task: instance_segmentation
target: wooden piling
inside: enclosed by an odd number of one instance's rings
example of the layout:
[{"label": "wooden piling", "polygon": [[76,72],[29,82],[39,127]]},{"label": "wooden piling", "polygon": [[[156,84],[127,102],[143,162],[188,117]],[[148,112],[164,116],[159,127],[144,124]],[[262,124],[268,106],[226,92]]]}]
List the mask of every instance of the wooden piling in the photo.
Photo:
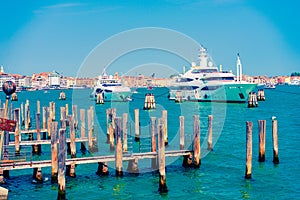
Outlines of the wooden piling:
[{"label": "wooden piling", "polygon": [[88,111],[88,146],[89,152],[94,152],[94,146],[93,142],[92,138],[93,140],[94,129],[93,114],[93,108],[90,108]]},{"label": "wooden piling", "polygon": [[44,130],[46,129],[47,125],[47,119],[48,111],[48,107],[44,107],[42,108],[43,110],[43,125],[42,126]]},{"label": "wooden piling", "polygon": [[70,136],[70,140],[71,140],[70,144],[71,154],[71,158],[76,158],[76,149],[75,138],[75,134],[74,123],[73,116],[69,115],[71,116],[68,116],[69,121],[68,119],[70,126],[69,125]]},{"label": "wooden piling", "polygon": [[123,113],[122,119],[123,121],[122,125],[123,133],[123,152],[127,152],[128,150],[127,138],[128,130],[127,124],[128,120],[128,115],[127,113]]},{"label": "wooden piling", "polygon": [[180,128],[180,150],[183,150],[184,148],[184,116],[179,116]]},{"label": "wooden piling", "polygon": [[265,142],[266,126],[266,120],[258,120],[259,137],[259,156],[258,161],[260,162],[264,162],[265,160]]},{"label": "wooden piling", "polygon": [[163,128],[164,135],[164,139],[165,145],[168,145],[168,123],[167,110],[163,110],[162,113],[162,118],[164,123],[164,127],[163,125],[164,129]]},{"label": "wooden piling", "polygon": [[59,132],[59,146],[58,165],[58,198],[56,199],[66,199],[65,182],[65,177],[66,159],[66,140],[65,129],[60,129]]},{"label": "wooden piling", "polygon": [[107,162],[98,162],[98,168],[96,174],[100,176],[107,175],[109,174],[108,167],[108,166]]},{"label": "wooden piling", "polygon": [[250,180],[252,172],[252,125],[253,127],[252,122],[248,121],[246,123],[246,169],[245,178]]},{"label": "wooden piling", "polygon": [[165,163],[165,150],[164,131],[164,121],[163,119],[159,119],[158,124],[158,158],[159,176],[159,192],[162,193],[167,193],[168,191],[168,189],[166,183]]},{"label": "wooden piling", "polygon": [[52,118],[51,115],[52,117],[51,111],[52,113],[50,106],[48,108],[47,114],[48,112],[48,117],[47,115],[48,119],[47,117],[48,132],[48,139],[51,139],[51,131],[50,133],[51,129],[50,131],[51,127]]},{"label": "wooden piling", "polygon": [[25,118],[24,109],[24,105],[25,104],[21,103],[20,107],[21,111],[20,109],[21,115],[21,125],[24,126],[25,124]]},{"label": "wooden piling", "polygon": [[138,163],[138,158],[136,157],[133,159],[128,161],[128,165],[127,170],[128,173],[137,175],[139,174]]},{"label": "wooden piling", "polygon": [[[41,140],[40,121],[40,113],[36,113],[36,138],[39,142]],[[34,153],[39,154],[41,153],[41,144],[36,144],[34,148]]]},{"label": "wooden piling", "polygon": [[199,168],[201,164],[201,156],[200,139],[200,122],[199,115],[195,115],[193,116],[194,126],[193,130],[194,134],[194,165],[195,168]]},{"label": "wooden piling", "polygon": [[272,130],[273,146],[273,163],[275,164],[279,164],[278,149],[278,141],[277,126],[278,124],[276,119],[274,117],[272,120]]},{"label": "wooden piling", "polygon": [[29,100],[27,100],[25,106],[25,112],[24,116],[25,116],[24,120],[25,126],[25,130],[29,130],[29,120],[30,116],[29,111],[29,104],[27,102]]},{"label": "wooden piling", "polygon": [[15,129],[15,153],[18,154],[20,153],[20,144],[19,146],[20,136],[21,136],[20,133],[19,119],[19,113],[20,109],[18,108],[14,110],[14,119],[17,121]]},{"label": "wooden piling", "polygon": [[41,101],[37,100],[37,113],[40,113],[40,102]]},{"label": "wooden piling", "polygon": [[139,109],[135,109],[134,111],[135,121],[135,141],[138,142],[140,141],[140,129],[139,124],[140,126],[139,119]]},{"label": "wooden piling", "polygon": [[66,126],[69,126],[68,115],[69,117],[69,105],[67,104],[65,104],[65,110],[66,114],[64,115],[66,115],[66,119],[67,121],[66,122]]},{"label": "wooden piling", "polygon": [[43,183],[43,180],[42,171],[41,167],[37,168],[33,168],[33,181],[37,183]]},{"label": "wooden piling", "polygon": [[111,117],[111,109],[109,108],[110,109],[106,109],[106,120],[107,134],[107,138],[106,143],[110,143],[110,131]]},{"label": "wooden piling", "polygon": [[57,182],[58,166],[58,160],[57,155],[58,157],[57,142],[57,136],[58,122],[51,122],[50,125],[51,143],[51,182],[53,183]]},{"label": "wooden piling", "polygon": [[123,175],[122,166],[122,156],[123,152],[122,149],[121,132],[121,119],[120,117],[116,117],[115,120],[115,126],[116,144],[115,158],[116,176],[121,176]]},{"label": "wooden piling", "polygon": [[75,130],[79,129],[78,128],[78,116],[77,112],[78,114],[77,109],[77,105],[72,105],[72,115],[73,117]]},{"label": "wooden piling", "polygon": [[[80,109],[80,120],[81,124],[80,129],[81,136],[79,137],[84,138],[86,137],[86,132],[85,127],[86,129],[85,116],[85,109]],[[81,151],[84,152],[86,151],[86,142],[81,142]]]},{"label": "wooden piling", "polygon": [[67,129],[66,128],[66,111],[65,107],[60,107],[60,114],[61,128]]},{"label": "wooden piling", "polygon": [[[151,146],[151,152],[156,152],[156,128],[155,130],[156,126],[156,117],[151,117],[150,120],[151,136],[152,145]],[[158,169],[157,162],[157,158],[152,158],[151,162],[151,166],[153,170],[157,170]]]},{"label": "wooden piling", "polygon": [[210,150],[208,151],[212,150],[212,123],[213,117],[214,116],[210,115],[208,117],[208,136],[207,141],[208,145],[207,150]]}]

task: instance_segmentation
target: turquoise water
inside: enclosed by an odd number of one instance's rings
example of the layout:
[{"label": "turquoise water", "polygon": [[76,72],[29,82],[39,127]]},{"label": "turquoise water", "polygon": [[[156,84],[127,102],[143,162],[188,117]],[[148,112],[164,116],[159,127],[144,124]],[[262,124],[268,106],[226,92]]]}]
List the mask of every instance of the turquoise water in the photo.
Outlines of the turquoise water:
[{"label": "turquoise water", "polygon": [[[140,175],[136,176],[126,174],[120,178],[115,176],[114,163],[110,163],[110,175],[106,177],[96,176],[97,164],[77,165],[76,170],[76,178],[66,178],[66,191],[68,199],[136,199],[140,198],[149,199],[268,199],[300,199],[300,134],[299,105],[300,87],[284,86],[279,86],[274,90],[265,90],[266,102],[259,102],[259,107],[250,109],[244,104],[202,103],[190,103],[176,104],[167,100],[167,90],[163,88],[156,88],[150,92],[155,94],[157,105],[157,109],[153,111],[142,111],[144,95],[147,90],[141,88],[138,94],[133,94],[134,101],[127,103],[107,103],[103,105],[94,105],[97,118],[95,125],[99,140],[99,151],[96,155],[113,154],[109,149],[109,145],[105,143],[106,138],[105,115],[105,109],[109,107],[116,107],[118,117],[124,112],[129,112],[129,126],[132,130],[128,132],[134,135],[133,112],[135,108],[140,108],[141,132],[141,143],[129,142],[129,152],[145,152],[150,150],[149,129],[148,124],[151,116],[160,117],[163,109],[168,110],[169,145],[165,150],[179,149],[179,139],[178,135],[179,121],[178,116],[185,115],[185,140],[186,148],[191,148],[192,122],[192,115],[200,114],[201,126],[201,145],[202,163],[200,169],[186,169],[181,167],[182,158],[171,159],[167,158],[166,174],[169,193],[162,195],[158,193],[158,174],[150,170],[150,160],[139,160]],[[10,171],[10,179],[2,186],[9,189],[9,199],[23,199],[28,198],[57,199],[57,184],[52,185],[49,181],[42,184],[32,184],[32,169]],[[47,94],[40,91],[19,93],[19,102],[13,102],[14,107],[29,99],[31,103],[31,111],[34,112],[36,108],[36,100],[41,100],[41,106],[48,106],[50,101],[55,101],[57,108],[57,120],[59,107],[68,103],[70,108],[71,103],[77,104],[79,108],[87,108],[94,103],[88,99],[91,90],[66,90],[67,101],[58,101],[59,91],[50,90]],[[245,168],[245,137],[246,121],[253,121],[253,150],[252,179],[244,180]],[[263,164],[258,162],[258,132],[257,121],[261,119],[267,119],[266,148],[266,160]],[[275,165],[271,162],[273,158],[271,128],[271,116],[276,116],[278,120],[279,154],[280,165]],[[206,150],[207,118],[208,114],[213,114],[213,151],[209,153]],[[49,158],[49,146],[44,146],[42,155],[33,159]],[[51,168],[43,168],[43,177],[51,177]],[[77,147],[77,156],[93,156],[89,154],[82,155]],[[123,170],[127,169],[127,162],[123,162]]]}]

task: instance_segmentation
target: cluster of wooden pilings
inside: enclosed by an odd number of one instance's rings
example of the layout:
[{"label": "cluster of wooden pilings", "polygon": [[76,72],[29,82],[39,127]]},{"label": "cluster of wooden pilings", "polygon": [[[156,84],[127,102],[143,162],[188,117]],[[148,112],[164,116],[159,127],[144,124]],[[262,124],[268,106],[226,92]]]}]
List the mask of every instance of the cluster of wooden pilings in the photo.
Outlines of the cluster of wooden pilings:
[{"label": "cluster of wooden pilings", "polygon": [[260,101],[265,101],[266,97],[265,99],[265,94],[263,89],[259,89],[257,95],[257,100]]},{"label": "cluster of wooden pilings", "polygon": [[176,91],[175,102],[176,103],[182,103],[183,101],[182,91]]},{"label": "cluster of wooden pilings", "polygon": [[[3,179],[4,171],[19,169],[33,168],[33,180],[38,183],[43,183],[42,167],[51,167],[51,183],[58,183],[58,199],[66,199],[66,181],[65,176],[76,177],[75,166],[79,164],[94,163],[98,163],[98,168],[96,173],[101,176],[109,174],[108,162],[115,162],[115,170],[116,176],[123,176],[123,162],[128,161],[127,173],[139,174],[138,159],[151,158],[151,168],[159,172],[159,191],[163,193],[168,191],[166,180],[166,170],[165,157],[170,156],[184,156],[183,163],[183,167],[188,167],[199,168],[201,164],[200,131],[200,120],[199,115],[194,115],[193,142],[192,150],[185,150],[184,131],[184,116],[179,116],[180,132],[179,150],[174,150],[166,151],[165,146],[168,145],[167,110],[162,111],[161,118],[151,117],[150,121],[151,141],[151,152],[141,153],[127,153],[127,138],[128,128],[127,124],[128,114],[123,112],[122,117],[117,116],[115,108],[107,109],[107,142],[110,146],[110,149],[114,151],[114,155],[102,156],[80,157],[76,157],[76,147],[75,142],[81,142],[81,149],[85,148],[85,143],[88,142],[89,152],[98,151],[95,141],[92,137],[94,130],[94,108],[90,107],[88,111],[88,138],[86,137],[85,122],[85,109],[80,109],[80,121],[78,126],[77,108],[76,104],[72,106],[72,114],[69,114],[67,105],[60,108],[60,120],[55,121],[55,102],[50,102],[48,107],[43,107],[43,116],[42,129],[39,128],[41,123],[39,119],[40,113],[39,102],[36,116],[36,130],[21,130],[25,125],[30,117],[27,112],[30,111],[29,102],[22,107],[26,108],[27,117],[24,121],[23,127],[21,117],[19,114],[20,108],[14,109],[15,119],[18,119],[18,126],[14,132],[15,142],[10,142],[5,145],[18,146],[18,150],[22,156],[22,145],[35,145],[50,144],[51,150],[51,160],[33,161],[21,160],[23,161],[6,160],[7,162],[0,163],[0,178]],[[140,135],[139,110],[135,109],[135,136],[139,142]],[[211,114],[208,118],[208,150],[212,149],[212,118]],[[30,141],[20,141],[20,134],[33,134]],[[76,132],[80,132],[80,138],[76,137]],[[44,133],[42,140],[38,133]],[[67,138],[67,132],[69,132],[69,138]],[[67,158],[67,154],[70,154],[70,158]],[[26,126],[30,128],[30,124]]]},{"label": "cluster of wooden pilings", "polygon": [[[69,108],[68,104],[60,108],[60,119],[56,121],[55,116],[56,111],[55,106],[55,102],[50,102],[48,107],[42,107],[42,121],[41,117],[40,101],[37,101],[37,113],[33,116],[30,115],[30,104],[28,99],[25,104],[21,104],[20,108],[11,109],[13,112],[12,119],[16,121],[16,127],[14,132],[5,132],[4,137],[2,164],[5,163],[11,163],[14,165],[18,163],[26,162],[27,158],[26,157],[28,149],[26,146],[32,146],[31,154],[40,154],[42,150],[41,145],[46,144],[50,145],[51,149],[51,164],[52,170],[51,183],[59,182],[59,193],[63,200],[65,185],[65,181],[62,177],[62,173],[65,173],[65,153],[61,153],[66,150],[67,145],[67,151],[71,156],[71,158],[76,158],[76,142],[81,142],[81,150],[83,153],[88,149],[89,152],[93,152],[97,151],[97,141],[94,135],[94,107],[92,106],[87,110],[88,132],[86,134],[86,119],[85,121],[86,109],[80,109],[80,134],[79,136],[78,123],[77,105],[72,105],[72,113],[69,114]],[[34,168],[32,164],[32,156],[30,156],[30,165],[24,168],[33,168],[33,181],[37,183],[43,183],[42,168],[37,166],[43,166],[43,161]],[[70,177],[75,177],[75,163],[70,163],[66,168],[66,172]],[[4,178],[9,178],[9,171],[0,167],[0,182],[4,182]],[[32,117],[35,117],[35,129],[31,129],[32,125]],[[9,152],[9,147],[14,147],[14,152]],[[28,139],[24,139],[23,135],[27,135]],[[10,135],[13,136],[12,142]],[[2,108],[0,114],[2,116]],[[69,136],[67,139],[67,131]]]},{"label": "cluster of wooden pilings", "polygon": [[[253,124],[251,121],[247,121],[246,124],[246,167],[245,178],[249,180],[252,176],[252,132]],[[266,120],[258,120],[258,127],[259,147],[259,152],[258,161],[260,162],[264,162],[265,160],[265,152],[266,124]],[[275,164],[279,164],[278,149],[278,142],[277,125],[277,121],[275,117],[273,117],[272,120],[272,129],[273,149],[273,163]]]},{"label": "cluster of wooden pilings", "polygon": [[257,96],[255,92],[250,92],[248,98],[248,108],[258,107],[258,103]]},{"label": "cluster of wooden pilings", "polygon": [[105,94],[101,93],[97,93],[96,98],[96,104],[104,104],[104,100],[103,95]]},{"label": "cluster of wooden pilings", "polygon": [[147,110],[156,109],[155,98],[153,94],[148,93],[148,94],[145,95],[144,106],[144,110]]}]

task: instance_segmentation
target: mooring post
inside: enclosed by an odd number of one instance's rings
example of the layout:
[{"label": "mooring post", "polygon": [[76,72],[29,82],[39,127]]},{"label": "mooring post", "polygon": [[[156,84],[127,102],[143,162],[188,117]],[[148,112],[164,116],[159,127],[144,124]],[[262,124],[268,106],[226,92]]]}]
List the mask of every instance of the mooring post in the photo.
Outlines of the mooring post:
[{"label": "mooring post", "polygon": [[21,111],[21,126],[24,126],[25,124],[25,116],[24,109],[24,105],[22,102],[20,108],[21,109],[20,113]]},{"label": "mooring post", "polygon": [[50,125],[51,143],[51,181],[52,183],[56,183],[57,182],[58,166],[58,160],[57,155],[58,157],[57,142],[57,136],[58,122],[51,122]]},{"label": "mooring post", "polygon": [[78,114],[77,109],[77,105],[72,105],[72,113],[74,124],[75,130],[79,129],[78,128],[78,116],[77,112]]},{"label": "mooring post", "polygon": [[139,120],[139,109],[135,109],[134,111],[135,121],[135,141],[138,142],[140,141],[140,132],[139,123],[140,125]]},{"label": "mooring post", "polygon": [[109,143],[110,141],[110,130],[109,130],[111,122],[110,119],[111,121],[111,116],[110,118],[111,114],[111,109],[109,108],[107,109],[106,110],[106,121],[107,133],[106,131],[107,135],[107,138],[106,143]]},{"label": "mooring post", "polygon": [[[25,107],[25,115],[24,113],[25,119],[24,120],[25,126],[25,130],[29,130],[29,123],[28,114],[29,110],[28,112],[29,108],[29,106],[27,102],[29,100],[26,100]],[[29,116],[30,118],[30,115]]]},{"label": "mooring post", "polygon": [[51,108],[49,105],[48,109],[48,113],[47,111],[48,115],[47,117],[49,118],[47,118],[48,132],[48,139],[51,139],[51,124],[52,120],[51,115],[52,117],[51,111],[52,113]]},{"label": "mooring post", "polygon": [[66,159],[66,140],[65,129],[59,129],[59,146],[58,165],[58,198],[59,200],[66,199],[65,182],[65,177]]},{"label": "mooring post", "polygon": [[212,125],[213,117],[214,116],[210,115],[208,117],[208,136],[207,141],[208,145],[207,150],[210,150],[208,151],[212,150]]},{"label": "mooring post", "polygon": [[166,183],[165,163],[165,150],[164,131],[164,121],[161,117],[158,121],[158,158],[159,176],[159,191],[160,193],[164,193],[168,192],[167,186]]},{"label": "mooring post", "polygon": [[75,134],[74,123],[73,116],[69,115],[71,116],[68,116],[70,136],[70,141],[71,139],[70,144],[71,154],[71,158],[76,158],[76,149],[75,138]]},{"label": "mooring post", "polygon": [[67,119],[66,124],[66,126],[69,126],[69,123],[67,115],[68,117],[69,115],[69,105],[67,104],[65,104],[65,110],[66,114],[65,114]]},{"label": "mooring post", "polygon": [[115,158],[116,176],[121,176],[123,175],[122,166],[122,156],[123,152],[122,148],[121,133],[121,119],[120,117],[116,117],[115,120],[115,127],[116,143]]},{"label": "mooring post", "polygon": [[251,178],[252,164],[252,127],[253,125],[251,121],[247,121],[246,124],[246,170],[245,177],[246,179],[250,179]]},{"label": "mooring post", "polygon": [[[41,140],[40,127],[40,113],[36,113],[36,135],[37,141],[40,141]],[[34,153],[39,154],[41,153],[41,144],[36,144],[34,148]]]},{"label": "mooring post", "polygon": [[42,171],[41,167],[37,168],[33,168],[33,180],[37,183],[43,183],[43,180]]},{"label": "mooring post", "polygon": [[[48,107],[43,107],[43,130],[45,130],[47,126],[47,117]],[[46,139],[45,137],[44,139]]]},{"label": "mooring post", "polygon": [[162,118],[164,121],[163,120],[164,124],[164,130],[163,128],[164,134],[164,139],[165,145],[168,145],[168,123],[167,110],[163,110],[162,113]]},{"label": "mooring post", "polygon": [[20,109],[18,108],[16,109],[14,109],[14,119],[17,121],[15,129],[15,152],[16,154],[20,154],[20,147],[19,143],[20,139],[20,133],[19,118],[19,113]]},{"label": "mooring post", "polygon": [[138,158],[136,157],[134,157],[134,159],[128,161],[128,163],[127,172],[133,174],[137,175],[139,174],[138,163]]},{"label": "mooring post", "polygon": [[100,176],[104,175],[108,175],[109,173],[108,169],[108,165],[107,162],[98,162],[98,168],[96,174]]},{"label": "mooring post", "polygon": [[[156,117],[151,117],[150,120],[151,136],[152,145],[151,146],[151,152],[156,152],[156,128],[155,130],[156,126]],[[151,164],[152,169],[156,170],[158,169],[157,162],[157,157],[153,158],[152,157]]]},{"label": "mooring post", "polygon": [[277,120],[275,117],[272,117],[272,130],[273,146],[273,163],[275,164],[279,164],[278,149],[278,138],[277,129],[278,125]]},{"label": "mooring post", "polygon": [[184,150],[184,116],[179,116],[180,128],[180,150]]},{"label": "mooring post", "polygon": [[60,107],[60,114],[61,128],[66,129],[66,112],[65,107]]},{"label": "mooring post", "polygon": [[115,132],[114,128],[115,128],[114,124],[113,109],[111,109],[113,108],[109,109],[109,114],[108,118],[109,116],[108,125],[108,142],[110,145],[110,151],[114,151],[114,130]]},{"label": "mooring post", "polygon": [[259,156],[258,161],[260,162],[264,162],[265,160],[265,142],[266,126],[266,120],[258,120],[259,137]]},{"label": "mooring post", "polygon": [[41,101],[37,100],[37,113],[40,113],[40,102]]},{"label": "mooring post", "polygon": [[194,153],[194,166],[195,168],[199,168],[201,164],[201,158],[200,160],[201,155],[200,142],[200,122],[199,115],[195,115],[193,116],[194,122]]},{"label": "mooring post", "polygon": [[[86,128],[85,117],[85,109],[80,109],[80,117],[81,127],[80,125],[81,129],[80,130],[81,134],[81,138],[85,138],[86,137],[86,133],[85,128]],[[86,142],[81,142],[81,151],[84,153],[86,150]]]},{"label": "mooring post", "polygon": [[122,125],[124,126],[122,126],[123,132],[123,152],[127,152],[128,151],[127,138],[128,129],[127,125],[128,119],[128,115],[127,113],[123,113],[122,119],[123,121]]},{"label": "mooring post", "polygon": [[91,107],[88,111],[88,148],[89,152],[94,152],[93,136],[94,131],[93,116],[93,111]]}]

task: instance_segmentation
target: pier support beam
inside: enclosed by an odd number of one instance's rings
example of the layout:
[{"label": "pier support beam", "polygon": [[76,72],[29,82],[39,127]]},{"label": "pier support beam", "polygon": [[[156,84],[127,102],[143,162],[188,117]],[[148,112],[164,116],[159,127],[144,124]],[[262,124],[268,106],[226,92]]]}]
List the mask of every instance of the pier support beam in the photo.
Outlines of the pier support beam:
[{"label": "pier support beam", "polygon": [[200,160],[201,155],[200,142],[200,122],[199,115],[195,115],[194,117],[193,115],[194,123],[194,166],[195,168],[199,168],[201,164],[201,158]]},{"label": "pier support beam", "polygon": [[[151,150],[152,152],[156,152],[156,128],[155,130],[156,126],[156,117],[151,117],[150,119],[151,135],[151,139],[152,143]],[[151,166],[153,170],[157,170],[158,169],[157,160],[157,156],[156,158],[152,158],[151,162]]]},{"label": "pier support beam", "polygon": [[139,114],[139,109],[135,109],[134,111],[135,123],[135,141],[138,142],[140,141],[140,129]]},{"label": "pier support beam", "polygon": [[133,160],[129,160],[128,163],[127,172],[133,174],[137,175],[139,174],[138,163],[138,158],[134,158]]},{"label": "pier support beam", "polygon": [[40,167],[38,168],[34,168],[33,171],[33,181],[37,183],[43,183],[42,169]]},{"label": "pier support beam", "polygon": [[258,120],[259,137],[259,156],[258,161],[260,162],[264,162],[265,160],[265,142],[266,126],[266,120]]},{"label": "pier support beam", "polygon": [[252,169],[252,125],[253,127],[252,122],[248,121],[246,123],[246,167],[245,178],[247,179],[251,179]]},{"label": "pier support beam", "polygon": [[211,151],[212,149],[212,123],[213,117],[214,116],[210,115],[208,117],[208,136],[207,141],[208,145],[207,150]]},{"label": "pier support beam", "polygon": [[108,175],[109,174],[108,167],[108,163],[106,162],[98,162],[98,168],[96,174],[100,176]]},{"label": "pier support beam", "polygon": [[[80,120],[81,124],[80,128],[81,138],[85,138],[86,136],[86,132],[85,128],[86,130],[85,114],[85,109],[80,109]],[[86,142],[81,142],[81,149],[82,153],[85,153],[86,151]]]},{"label": "pier support beam", "polygon": [[123,151],[122,147],[121,134],[121,119],[120,117],[116,117],[115,120],[115,126],[116,144],[115,158],[116,176],[123,176],[122,165],[122,157]]},{"label": "pier support beam", "polygon": [[65,176],[65,172],[66,164],[65,166],[66,158],[66,136],[65,131],[64,129],[60,129],[59,132],[59,152],[58,161],[59,165],[58,170],[58,195],[57,199],[60,200],[64,200],[66,199]]},{"label": "pier support beam", "polygon": [[122,122],[123,136],[123,152],[127,152],[128,150],[127,138],[128,132],[127,121],[128,123],[128,115],[127,113],[123,113],[122,119],[123,123]]},{"label": "pier support beam", "polygon": [[168,189],[166,183],[165,163],[165,149],[164,132],[164,121],[163,119],[159,119],[158,124],[158,156],[159,174],[159,192],[162,193],[167,193],[168,191]]},{"label": "pier support beam", "polygon": [[51,122],[50,125],[51,143],[51,181],[52,183],[56,183],[57,182],[58,166],[58,160],[57,139],[57,131],[58,123],[56,122]]},{"label": "pier support beam", "polygon": [[19,115],[20,111],[19,113],[20,109],[18,108],[14,110],[14,119],[17,121],[15,129],[15,151],[16,155],[19,155],[20,153],[20,146],[19,144],[21,135],[20,134]]},{"label": "pier support beam", "polygon": [[75,138],[75,134],[74,123],[73,116],[68,116],[69,125],[70,137],[70,141],[71,139],[70,144],[71,158],[76,158],[76,149]]},{"label": "pier support beam", "polygon": [[168,145],[168,123],[167,110],[163,110],[162,113],[162,117],[164,125],[163,133],[164,135],[164,139],[165,145]]},{"label": "pier support beam", "polygon": [[184,148],[184,116],[179,116],[180,128],[180,150],[183,150]]},{"label": "pier support beam", "polygon": [[277,128],[277,124],[278,124],[276,119],[275,118],[274,116],[272,119],[272,130],[273,146],[273,163],[275,164],[279,164],[278,149],[278,141]]}]

